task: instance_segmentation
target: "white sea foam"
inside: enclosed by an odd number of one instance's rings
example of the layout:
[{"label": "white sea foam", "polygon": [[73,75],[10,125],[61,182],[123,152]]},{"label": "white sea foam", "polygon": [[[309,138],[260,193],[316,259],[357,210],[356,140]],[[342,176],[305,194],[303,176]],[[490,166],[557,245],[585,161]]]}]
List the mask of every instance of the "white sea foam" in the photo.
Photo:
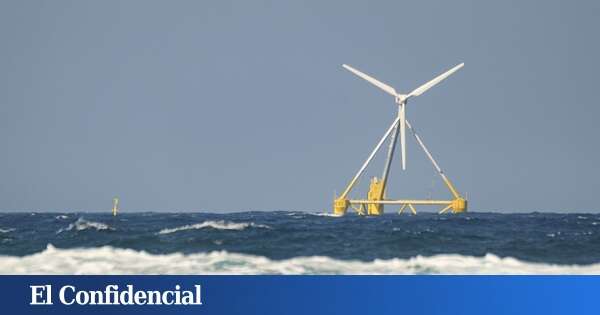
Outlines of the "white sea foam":
[{"label": "white sea foam", "polygon": [[54,218],[58,220],[63,220],[68,218],[68,216],[66,215],[59,215]]},{"label": "white sea foam", "polygon": [[337,214],[324,212],[322,213],[316,212],[318,213],[308,213],[308,214],[316,216],[320,216],[333,217],[340,217],[343,215],[339,215]]},{"label": "white sea foam", "polygon": [[289,216],[294,219],[300,219],[305,217],[307,213],[297,212],[290,212],[285,214],[288,216]]},{"label": "white sea foam", "polygon": [[206,221],[199,223],[172,228],[163,229],[158,232],[158,234],[169,234],[181,231],[208,228],[223,230],[243,230],[249,227],[262,228],[266,228],[268,229],[272,227],[266,225],[260,224],[256,224],[252,222],[233,222],[220,220],[218,221]]},{"label": "white sea foam", "polygon": [[57,231],[56,233],[58,234],[65,231],[70,231],[74,229],[78,231],[86,230],[90,229],[103,230],[113,230],[113,228],[112,228],[106,224],[100,222],[88,221],[80,217],[78,220],[73,223],[69,224],[66,228],[62,228]]},{"label": "white sea foam", "polygon": [[265,257],[219,251],[186,255],[178,253],[159,255],[127,249],[119,249],[111,247],[68,249],[57,249],[48,244],[47,250],[26,257],[0,256],[0,274],[7,274],[600,274],[600,264],[586,265],[558,265],[526,262],[511,258],[500,258],[491,254],[481,257],[464,256],[456,254],[441,255],[426,257],[419,256],[407,259],[376,260],[368,262],[339,260],[321,256],[299,257],[282,260],[272,260]]},{"label": "white sea foam", "polygon": [[14,231],[16,230],[13,228],[8,228],[6,229],[0,228],[0,233],[8,233]]}]

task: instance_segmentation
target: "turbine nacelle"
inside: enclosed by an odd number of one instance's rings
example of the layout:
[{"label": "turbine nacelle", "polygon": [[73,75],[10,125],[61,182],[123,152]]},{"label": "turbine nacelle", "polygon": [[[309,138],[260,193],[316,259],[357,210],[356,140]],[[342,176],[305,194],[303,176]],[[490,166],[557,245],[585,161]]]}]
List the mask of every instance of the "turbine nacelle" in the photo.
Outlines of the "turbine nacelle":
[{"label": "turbine nacelle", "polygon": [[406,104],[407,98],[408,100],[408,95],[400,94],[396,96],[395,97],[395,101],[398,105],[405,104]]}]

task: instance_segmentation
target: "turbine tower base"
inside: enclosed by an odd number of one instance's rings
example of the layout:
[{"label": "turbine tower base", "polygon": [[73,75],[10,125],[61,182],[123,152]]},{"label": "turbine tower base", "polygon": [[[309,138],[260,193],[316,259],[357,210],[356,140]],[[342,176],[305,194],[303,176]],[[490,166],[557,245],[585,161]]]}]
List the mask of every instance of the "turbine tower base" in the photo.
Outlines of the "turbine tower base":
[{"label": "turbine tower base", "polygon": [[[368,195],[368,200],[374,201],[383,200],[383,182],[376,177],[374,177],[371,181],[369,190]],[[377,203],[370,203],[367,207],[367,214],[373,216],[382,215],[384,212],[384,205]]]}]

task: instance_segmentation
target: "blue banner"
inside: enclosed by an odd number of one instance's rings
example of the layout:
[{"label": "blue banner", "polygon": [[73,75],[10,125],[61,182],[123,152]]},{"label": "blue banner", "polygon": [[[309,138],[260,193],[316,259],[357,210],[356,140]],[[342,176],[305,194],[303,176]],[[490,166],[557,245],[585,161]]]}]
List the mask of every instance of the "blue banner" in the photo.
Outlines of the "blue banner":
[{"label": "blue banner", "polygon": [[410,314],[599,314],[600,277],[596,276],[0,276],[2,314],[67,314],[71,313],[100,314]]}]

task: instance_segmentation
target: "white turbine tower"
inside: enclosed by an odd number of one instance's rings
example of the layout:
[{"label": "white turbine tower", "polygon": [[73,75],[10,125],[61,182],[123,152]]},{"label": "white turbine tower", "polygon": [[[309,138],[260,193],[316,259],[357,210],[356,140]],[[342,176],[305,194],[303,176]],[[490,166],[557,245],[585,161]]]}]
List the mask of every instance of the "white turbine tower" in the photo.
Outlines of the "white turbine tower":
[{"label": "white turbine tower", "polygon": [[387,93],[395,97],[395,101],[399,108],[399,121],[400,133],[401,153],[402,169],[406,170],[406,117],[406,105],[409,98],[420,95],[446,78],[459,69],[464,66],[464,62],[458,65],[428,82],[417,88],[408,94],[400,94],[392,87],[360,71],[355,69],[348,65],[343,64],[343,67],[381,89]]}]

